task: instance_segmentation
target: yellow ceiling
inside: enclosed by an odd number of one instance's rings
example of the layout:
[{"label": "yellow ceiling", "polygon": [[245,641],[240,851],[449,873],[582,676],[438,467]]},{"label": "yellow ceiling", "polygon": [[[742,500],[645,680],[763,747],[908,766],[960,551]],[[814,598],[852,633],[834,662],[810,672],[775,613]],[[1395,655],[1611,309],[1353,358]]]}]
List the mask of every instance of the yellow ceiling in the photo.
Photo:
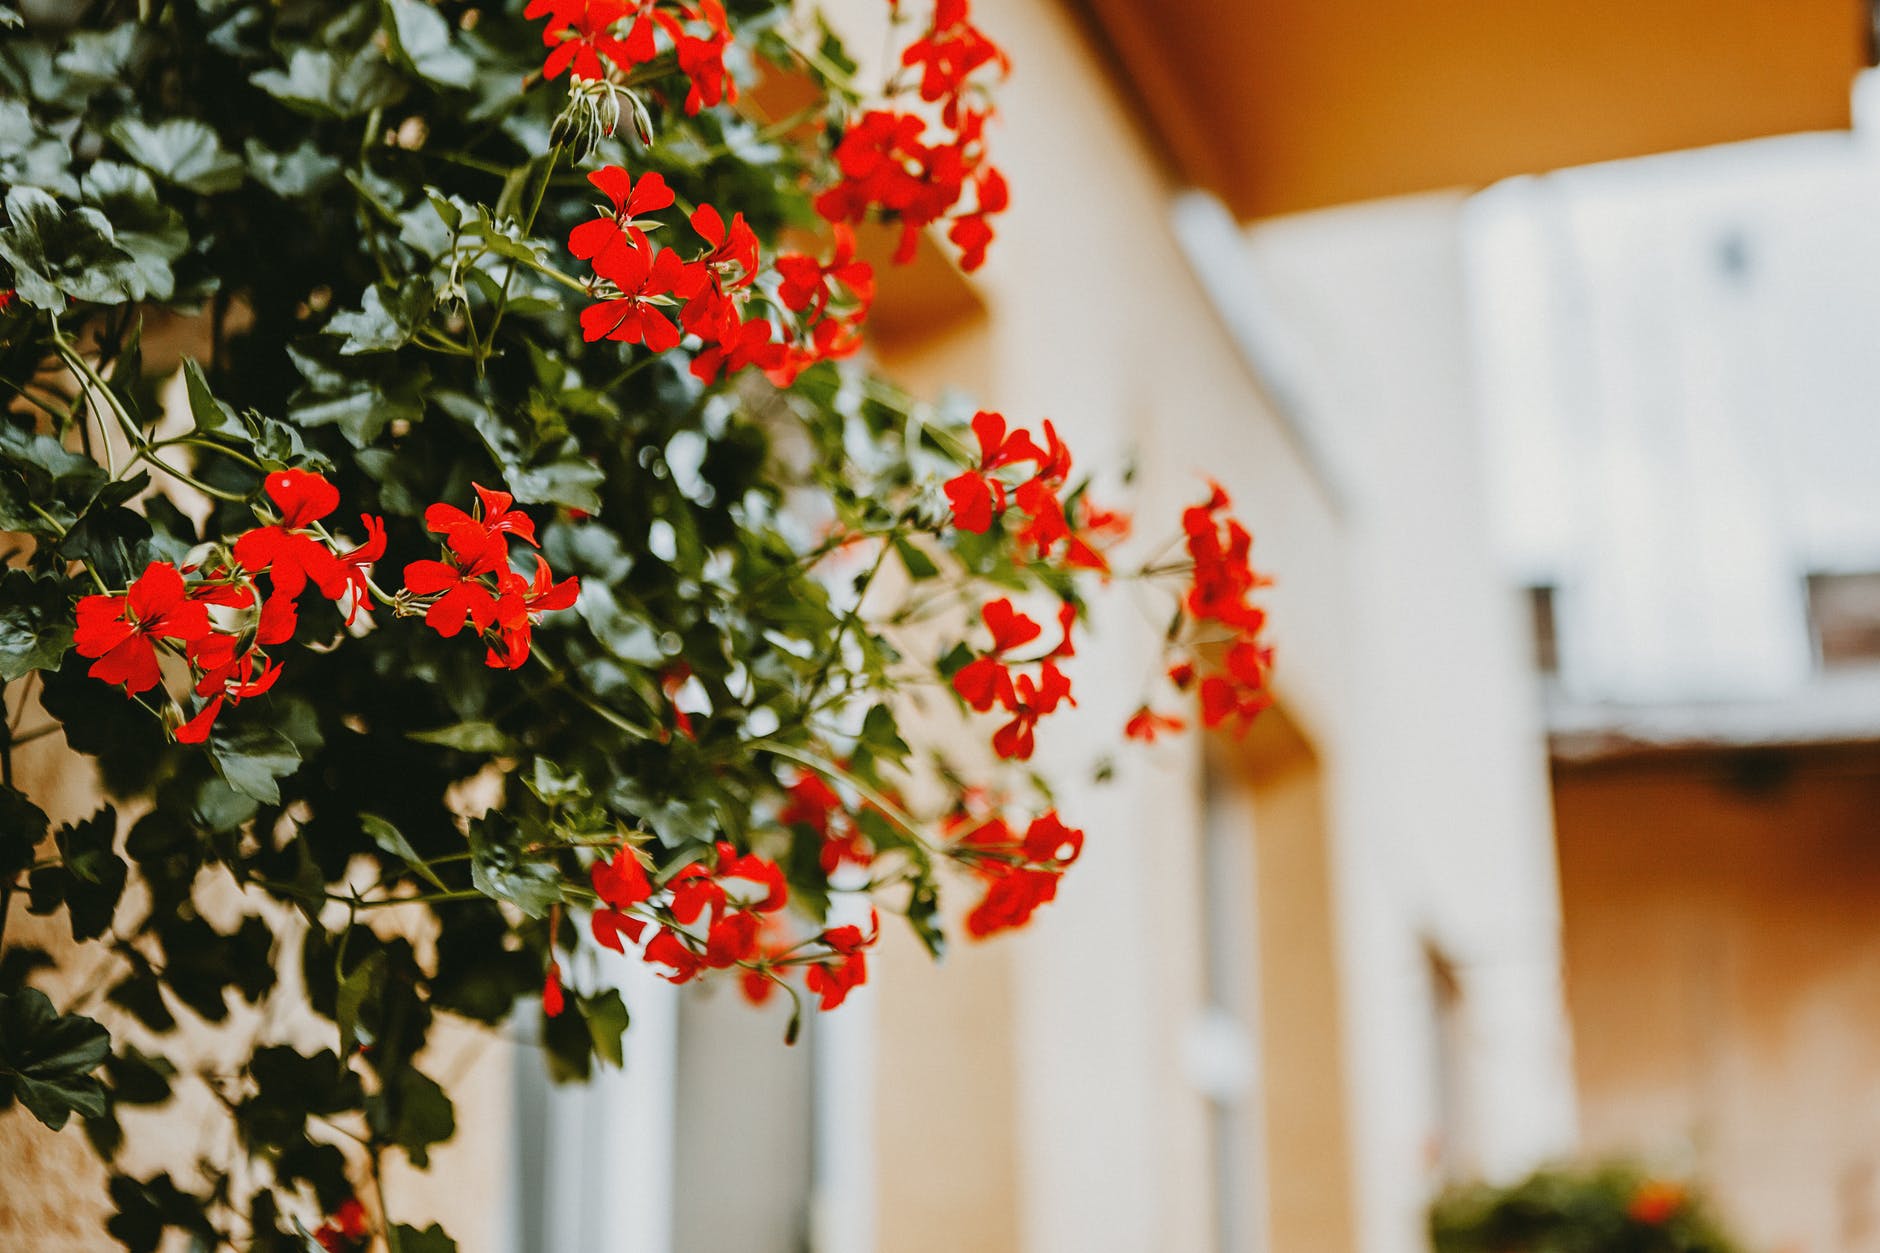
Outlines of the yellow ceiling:
[{"label": "yellow ceiling", "polygon": [[1244,219],[1443,187],[1482,185],[1508,175],[1781,133],[1846,127],[1852,75],[1870,60],[1868,8],[1859,0],[1272,0],[1073,0],[1091,21],[1184,181],[1212,189]]}]

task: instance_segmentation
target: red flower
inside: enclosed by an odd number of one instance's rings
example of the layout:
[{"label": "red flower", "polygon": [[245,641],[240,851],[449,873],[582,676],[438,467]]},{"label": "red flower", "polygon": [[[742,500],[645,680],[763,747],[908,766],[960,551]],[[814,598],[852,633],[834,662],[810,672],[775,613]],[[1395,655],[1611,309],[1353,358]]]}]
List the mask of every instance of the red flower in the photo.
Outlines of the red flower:
[{"label": "red flower", "polygon": [[781,279],[779,297],[787,307],[797,312],[809,311],[812,317],[820,318],[827,309],[836,285],[847,290],[854,301],[865,308],[872,303],[875,287],[873,268],[869,263],[855,259],[855,242],[853,232],[846,224],[836,223],[833,228],[834,244],[830,260],[822,263],[812,256],[793,253],[781,254],[774,265]]},{"label": "red flower", "polygon": [[1023,461],[1042,462],[1046,455],[1023,429],[1014,429],[1008,434],[1003,415],[983,410],[974,415],[972,426],[981,451],[980,463],[945,483],[944,490],[952,505],[955,524],[965,531],[982,534],[989,529],[996,514],[1004,512],[1007,501],[1007,490],[1004,483],[991,474],[997,469]]},{"label": "red flower", "polygon": [[1650,1226],[1662,1226],[1676,1216],[1684,1207],[1687,1199],[1685,1189],[1675,1182],[1654,1180],[1643,1183],[1633,1195],[1627,1206],[1627,1216],[1635,1222]]},{"label": "red flower", "polygon": [[1226,655],[1224,672],[1207,676],[1202,681],[1200,691],[1203,723],[1210,728],[1217,727],[1230,718],[1239,717],[1242,732],[1257,715],[1271,705],[1272,699],[1268,686],[1272,659],[1270,650],[1247,639],[1232,644]]},{"label": "red flower", "polygon": [[1016,681],[1015,698],[1008,708],[1014,715],[1013,719],[995,732],[992,741],[995,752],[1005,759],[1029,760],[1035,748],[1035,726],[1038,719],[1055,711],[1061,702],[1077,703],[1070,696],[1070,682],[1055,665],[1047,661],[1041,668],[1039,680],[1035,683],[1030,675],[1020,675]]},{"label": "red flower", "polygon": [[879,921],[877,916],[869,933],[864,934],[858,926],[846,925],[826,930],[817,938],[831,950],[831,956],[809,966],[805,973],[805,987],[821,997],[819,1008],[826,1012],[841,1005],[850,991],[866,982],[867,973],[866,950],[879,938]]},{"label": "red flower", "polygon": [[543,33],[543,44],[552,49],[543,66],[544,77],[551,79],[572,68],[573,77],[594,79],[606,76],[603,58],[624,69],[651,59],[656,55],[650,24],[641,18],[624,41],[614,36],[613,28],[637,7],[622,0],[533,0],[523,12],[526,19],[548,16],[550,20]]},{"label": "red flower", "polygon": [[982,619],[994,638],[991,650],[970,662],[953,676],[953,687],[971,708],[984,713],[996,703],[1008,709],[1015,708],[1014,690],[1007,664],[1000,659],[1004,653],[1037,638],[1043,630],[1034,620],[1016,611],[1009,599],[1001,598],[982,607]]},{"label": "red flower", "polygon": [[104,682],[123,685],[129,695],[145,691],[161,682],[161,673],[155,649],[155,642],[166,639],[185,644],[202,638],[211,631],[206,605],[187,597],[183,577],[170,563],[151,563],[122,596],[90,595],[79,600],[74,643],[79,656],[96,659],[87,674]]},{"label": "red flower", "polygon": [[688,270],[675,251],[654,247],[638,226],[627,230],[625,243],[594,258],[595,273],[612,284],[618,295],[587,307],[581,314],[583,337],[590,342],[604,339],[643,344],[652,352],[663,352],[679,344],[680,331],[659,309],[660,305],[696,294],[699,272]]},{"label": "red flower", "polygon": [[337,508],[339,491],[320,474],[299,469],[270,473],[264,481],[264,489],[281,513],[279,522],[250,531],[236,540],[232,551],[237,564],[250,574],[269,573],[275,594],[296,600],[310,579],[327,598],[338,601],[352,584],[348,571],[323,540],[305,530]]},{"label": "red flower", "polygon": [[384,555],[387,539],[383,519],[362,514],[361,521],[367,533],[366,542],[347,552],[337,555],[352,594],[347,619],[349,627],[359,611],[370,611],[370,589],[365,569]]},{"label": "red flower", "polygon": [[526,582],[511,569],[498,571],[499,590],[495,616],[497,635],[485,658],[490,667],[515,669],[524,664],[530,654],[532,627],[542,613],[571,608],[579,597],[579,579],[572,577],[555,584],[548,563],[538,556],[533,580]]},{"label": "red flower", "polygon": [[624,168],[609,165],[590,172],[588,181],[607,196],[613,207],[612,214],[576,226],[569,235],[568,248],[574,257],[597,262],[604,256],[611,257],[619,250],[630,246],[626,231],[636,226],[641,216],[672,206],[675,195],[658,172],[645,173],[636,183]]},{"label": "red flower", "polygon": [[741,212],[735,215],[728,230],[718,212],[711,204],[702,204],[691,214],[690,221],[695,230],[712,248],[699,262],[714,272],[721,290],[736,290],[749,286],[755,279],[760,265],[758,240]]},{"label": "red flower", "polygon": [[1018,868],[995,879],[983,901],[968,914],[966,923],[969,934],[981,939],[1002,930],[1021,928],[1026,924],[1036,909],[1054,899],[1060,876],[1057,872]]},{"label": "red flower", "polygon": [[1156,713],[1144,704],[1129,718],[1124,731],[1126,738],[1153,743],[1159,734],[1179,732],[1185,728],[1185,722],[1180,718]]},{"label": "red flower", "polygon": [[479,500],[478,516],[473,517],[454,505],[438,502],[427,507],[424,518],[427,530],[444,535],[447,544],[460,560],[473,561],[492,545],[507,551],[503,536],[512,535],[533,546],[538,546],[532,519],[526,514],[511,507],[511,494],[472,483]]},{"label": "red flower", "polygon": [[648,962],[668,966],[673,972],[666,977],[672,983],[684,983],[699,974],[703,968],[703,961],[680,937],[678,933],[669,928],[663,928],[647,942],[645,958]]},{"label": "red flower", "polygon": [[341,1204],[331,1217],[312,1233],[314,1240],[328,1253],[345,1253],[349,1250],[362,1248],[371,1235],[369,1218],[362,1204],[355,1198],[350,1198]]},{"label": "red flower", "polygon": [[497,600],[483,579],[500,568],[506,568],[506,548],[486,548],[468,567],[438,560],[421,560],[410,563],[405,568],[404,579],[407,590],[418,596],[437,596],[425,613],[425,624],[446,638],[454,637],[470,621],[480,635],[496,620]]},{"label": "red flower", "polygon": [[544,1013],[549,1018],[558,1018],[565,1009],[565,998],[558,962],[551,960],[547,967],[542,997]]}]

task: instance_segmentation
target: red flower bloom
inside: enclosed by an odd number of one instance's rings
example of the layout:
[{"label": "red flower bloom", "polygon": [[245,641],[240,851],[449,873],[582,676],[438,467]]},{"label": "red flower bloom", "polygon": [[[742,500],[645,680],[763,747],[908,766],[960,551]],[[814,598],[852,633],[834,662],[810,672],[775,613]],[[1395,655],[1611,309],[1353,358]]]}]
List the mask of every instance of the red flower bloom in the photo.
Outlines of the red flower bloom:
[{"label": "red flower bloom", "polygon": [[1008,709],[1015,708],[1015,695],[1007,663],[1001,660],[1003,653],[1036,639],[1043,630],[1034,620],[1016,611],[1009,599],[1001,598],[982,607],[982,618],[993,638],[991,650],[970,662],[953,676],[953,687],[971,708],[984,713],[996,703]]},{"label": "red flower bloom", "polygon": [[384,555],[387,539],[383,519],[361,514],[361,521],[367,533],[366,542],[337,556],[352,594],[346,624],[351,625],[358,612],[370,612],[370,590],[365,569]]},{"label": "red flower bloom", "polygon": [[993,818],[977,825],[958,841],[964,855],[991,884],[984,900],[967,916],[968,933],[981,938],[996,932],[1023,926],[1039,906],[1053,900],[1061,873],[1079,857],[1084,843],[1084,832],[1063,825],[1055,811],[1049,811],[1032,821],[1022,840],[1016,839],[1003,819]]},{"label": "red flower bloom", "polygon": [[1254,718],[1272,704],[1272,698],[1268,686],[1272,661],[1271,650],[1248,640],[1241,640],[1232,645],[1226,654],[1224,673],[1210,675],[1202,680],[1200,691],[1203,723],[1210,728],[1217,727],[1230,718],[1240,718],[1240,730],[1244,731]]},{"label": "red flower bloom", "polygon": [[1002,930],[1021,928],[1028,922],[1036,909],[1054,899],[1060,875],[1055,871],[1016,868],[996,879],[991,885],[985,898],[966,917],[968,933],[977,938],[983,938]]},{"label": "red flower bloom", "polygon": [[108,683],[123,685],[129,695],[145,691],[161,682],[161,673],[155,649],[155,642],[166,639],[185,644],[203,638],[211,629],[206,605],[187,596],[183,577],[170,563],[151,563],[122,596],[92,595],[79,599],[74,644],[80,656],[96,659],[87,674]]},{"label": "red flower bloom", "polygon": [[579,597],[579,581],[573,577],[554,584],[548,563],[538,556],[533,580],[526,582],[512,570],[504,569],[498,572],[499,591],[496,603],[496,637],[485,658],[490,667],[516,669],[526,662],[530,652],[532,628],[542,613],[571,608]]},{"label": "red flower bloom", "polygon": [[252,530],[237,539],[232,550],[236,563],[250,574],[269,573],[275,594],[296,600],[310,579],[326,598],[338,601],[352,584],[347,568],[323,541],[305,530],[337,508],[339,491],[320,474],[297,469],[270,473],[264,480],[264,489],[280,512],[279,522]]},{"label": "red flower bloom", "polygon": [[729,291],[747,288],[755,279],[760,265],[758,240],[741,212],[735,214],[729,229],[716,209],[711,204],[702,204],[691,214],[690,221],[695,230],[712,248],[698,262],[711,270],[719,289]]},{"label": "red flower bloom", "polygon": [[1020,675],[1016,681],[1015,698],[1008,708],[1014,715],[1013,719],[995,732],[992,741],[995,752],[1005,759],[1029,760],[1035,748],[1035,727],[1038,719],[1055,711],[1061,702],[1077,703],[1070,695],[1070,681],[1055,665],[1047,661],[1041,668],[1039,680],[1035,683],[1030,675]]},{"label": "red flower bloom", "polygon": [[[533,546],[538,546],[532,518],[513,507],[511,494],[472,483],[479,501],[478,516],[473,516],[451,504],[440,502],[427,506],[424,517],[427,530],[444,535],[449,548],[461,561],[474,561],[492,546],[506,551],[505,535],[512,535]],[[383,545],[381,528],[380,549]]]},{"label": "red flower bloom", "polygon": [[543,34],[543,44],[552,49],[543,66],[544,77],[551,79],[570,69],[574,78],[603,78],[607,70],[602,58],[623,69],[651,59],[655,54],[651,25],[641,18],[623,42],[613,32],[617,24],[637,8],[625,0],[534,0],[524,9],[524,18],[550,17]]},{"label": "red flower bloom", "polygon": [[675,201],[675,195],[658,172],[648,172],[635,182],[624,168],[610,165],[591,171],[588,176],[590,183],[607,196],[613,207],[611,215],[577,225],[569,234],[568,245],[571,254],[580,259],[593,261],[598,265],[603,256],[611,258],[620,250],[631,246],[626,232],[638,225],[643,215],[670,207]]},{"label": "red flower bloom", "polygon": [[805,973],[805,986],[812,993],[820,996],[820,1009],[825,1012],[841,1006],[850,991],[866,982],[867,973],[866,950],[879,938],[879,921],[877,916],[869,933],[864,934],[858,926],[846,925],[826,930],[817,938],[831,950],[831,956],[809,966]]},{"label": "red flower bloom", "polygon": [[836,223],[833,228],[834,241],[831,259],[824,263],[806,254],[786,253],[777,258],[775,267],[782,281],[778,296],[788,308],[798,312],[809,311],[812,317],[821,318],[838,288],[847,289],[852,300],[864,308],[872,303],[875,291],[874,270],[869,263],[855,259],[855,242],[853,232],[846,224]]},{"label": "red flower bloom", "polygon": [[565,1009],[565,998],[558,962],[551,960],[547,967],[542,997],[544,1013],[549,1018],[558,1018]]},{"label": "red flower bloom", "polygon": [[312,1233],[314,1239],[326,1253],[347,1253],[364,1248],[372,1233],[369,1218],[362,1204],[355,1198],[350,1198],[339,1206],[332,1216]]},{"label": "red flower bloom", "polygon": [[1185,722],[1180,718],[1156,713],[1144,704],[1129,719],[1125,728],[1125,737],[1152,743],[1159,734],[1179,732],[1185,729]]},{"label": "red flower bloom", "polygon": [[580,313],[584,339],[590,342],[604,339],[643,344],[652,352],[663,352],[679,344],[680,330],[660,311],[658,306],[695,295],[701,272],[689,271],[676,252],[654,247],[639,227],[628,229],[625,243],[594,258],[595,273],[612,284],[618,295],[589,306]]},{"label": "red flower bloom", "polygon": [[1022,428],[1008,432],[1003,415],[983,410],[974,415],[972,426],[982,454],[978,465],[949,480],[943,487],[952,507],[955,524],[965,531],[982,534],[989,529],[995,516],[1006,508],[1007,492],[1005,484],[993,476],[994,470],[1023,461],[1042,463],[1047,455]]}]

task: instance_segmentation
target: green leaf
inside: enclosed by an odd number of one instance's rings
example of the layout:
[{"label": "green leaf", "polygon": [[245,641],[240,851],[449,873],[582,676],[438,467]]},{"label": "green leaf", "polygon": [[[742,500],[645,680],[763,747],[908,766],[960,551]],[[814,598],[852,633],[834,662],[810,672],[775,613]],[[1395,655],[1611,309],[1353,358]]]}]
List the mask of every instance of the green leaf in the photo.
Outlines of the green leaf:
[{"label": "green leaf", "polygon": [[245,438],[247,430],[233,408],[215,397],[199,365],[193,358],[185,357],[182,362],[188,400],[197,431],[206,435]]},{"label": "green leaf", "polygon": [[445,890],[445,885],[435,872],[416,852],[405,837],[394,825],[382,818],[371,814],[359,814],[362,828],[380,849],[399,858],[417,873],[440,890]]},{"label": "green leaf", "polygon": [[264,804],[278,804],[280,800],[278,780],[294,773],[300,765],[301,756],[291,739],[272,727],[247,726],[239,729],[213,734],[209,742],[210,757],[218,771],[231,788]]},{"label": "green leaf", "polygon": [[10,881],[33,863],[37,845],[45,838],[50,824],[47,815],[18,788],[8,785],[0,785],[0,880]]},{"label": "green leaf", "polygon": [[912,543],[904,536],[896,534],[892,541],[895,550],[901,559],[911,579],[918,581],[936,577],[939,572],[938,567],[924,551]]},{"label": "green leaf", "polygon": [[512,739],[493,724],[483,721],[470,721],[439,729],[408,732],[406,738],[419,742],[433,744],[469,753],[488,754],[506,754],[515,752],[517,747]]},{"label": "green leaf", "polygon": [[128,865],[115,853],[116,811],[109,804],[81,823],[63,825],[54,837],[61,863],[37,869],[31,876],[30,912],[43,916],[65,906],[73,939],[81,942],[97,938],[109,929],[126,882]]},{"label": "green leaf", "polygon": [[477,890],[493,898],[510,902],[532,917],[541,917],[562,900],[560,875],[552,862],[528,857],[523,853],[521,834],[515,820],[497,810],[470,823],[469,830],[473,883]]},{"label": "green leaf", "polygon": [[286,71],[268,69],[251,74],[250,81],[297,112],[323,118],[354,118],[394,103],[406,92],[406,85],[377,49],[368,44],[354,53],[340,54],[302,46],[292,49]]},{"label": "green leaf", "polygon": [[26,987],[9,996],[0,993],[0,1083],[41,1122],[55,1131],[63,1127],[72,1112],[88,1118],[102,1116],[106,1107],[103,1085],[93,1074],[109,1054],[109,1035],[97,1022],[81,1015],[59,1015],[43,992]]},{"label": "green leaf", "polygon": [[606,473],[596,464],[583,460],[568,459],[512,470],[509,479],[509,487],[517,502],[527,504],[555,504],[592,513],[600,511],[602,504],[598,489],[606,481]]},{"label": "green leaf", "polygon": [[385,0],[387,28],[402,59],[424,79],[444,86],[466,88],[475,80],[476,65],[472,58],[452,44],[450,25],[434,9],[415,0]]},{"label": "green leaf", "polygon": [[167,181],[204,195],[227,191],[239,187],[245,174],[242,161],[222,148],[215,130],[196,119],[171,117],[154,126],[132,117],[116,122],[107,133],[133,160]]},{"label": "green leaf", "polygon": [[360,310],[339,312],[326,327],[329,334],[346,337],[339,352],[348,355],[391,351],[408,343],[430,313],[435,297],[428,284],[408,283],[401,290],[388,292],[383,286],[374,286],[365,290]]},{"label": "green leaf", "polygon": [[454,1110],[451,1101],[436,1082],[407,1064],[386,1076],[383,1089],[366,1099],[365,1107],[369,1123],[376,1134],[403,1148],[413,1163],[421,1168],[428,1166],[428,1147],[449,1139],[455,1132]]},{"label": "green leaf", "polygon": [[624,1065],[622,1038],[629,1025],[629,1014],[618,990],[610,988],[593,996],[579,998],[579,1007],[585,1019],[595,1054],[616,1068]]},{"label": "green leaf", "polygon": [[407,1224],[395,1224],[396,1239],[395,1246],[402,1253],[457,1253],[458,1246],[444,1231],[441,1226],[435,1223],[421,1231]]},{"label": "green leaf", "polygon": [[367,999],[383,978],[386,961],[385,953],[380,950],[372,953],[351,972],[339,981],[336,1000],[336,1022],[339,1028],[342,1056],[350,1057],[360,1042],[359,1018],[361,1010]]},{"label": "green leaf", "polygon": [[279,196],[289,199],[305,196],[323,187],[337,177],[343,166],[338,160],[324,153],[309,139],[291,150],[278,153],[250,137],[243,143],[249,174],[258,182]]},{"label": "green leaf", "polygon": [[84,205],[67,213],[48,192],[29,186],[14,186],[6,192],[5,207],[9,225],[0,232],[0,256],[13,270],[13,283],[20,299],[39,309],[63,311],[68,296],[74,300],[111,304],[139,298],[144,289],[141,268],[116,241],[111,223],[101,211]]},{"label": "green leaf", "polygon": [[17,568],[7,568],[0,576],[0,682],[10,682],[31,671],[56,668],[72,641],[74,631],[70,596],[62,580],[54,578],[36,578]]},{"label": "green leaf", "polygon": [[171,264],[188,249],[189,237],[181,214],[163,204],[149,175],[142,169],[109,161],[98,161],[86,173],[81,184],[83,200],[103,213],[111,222],[116,245],[127,254],[135,268],[141,288],[134,296],[167,301],[175,291]]}]

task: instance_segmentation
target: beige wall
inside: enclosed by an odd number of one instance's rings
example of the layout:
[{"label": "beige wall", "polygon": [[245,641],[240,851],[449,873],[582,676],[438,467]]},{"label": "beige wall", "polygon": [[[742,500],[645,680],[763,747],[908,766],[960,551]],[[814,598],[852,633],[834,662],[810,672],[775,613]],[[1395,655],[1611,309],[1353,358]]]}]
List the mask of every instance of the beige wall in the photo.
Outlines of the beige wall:
[{"label": "beige wall", "polygon": [[1880,1248],[1880,753],[1847,751],[1808,756],[1686,759],[1559,771],[1556,790],[1570,998],[1587,1147],[1695,1169],[1754,1247],[1803,1253],[1869,1253]]}]

